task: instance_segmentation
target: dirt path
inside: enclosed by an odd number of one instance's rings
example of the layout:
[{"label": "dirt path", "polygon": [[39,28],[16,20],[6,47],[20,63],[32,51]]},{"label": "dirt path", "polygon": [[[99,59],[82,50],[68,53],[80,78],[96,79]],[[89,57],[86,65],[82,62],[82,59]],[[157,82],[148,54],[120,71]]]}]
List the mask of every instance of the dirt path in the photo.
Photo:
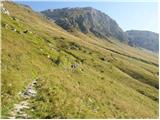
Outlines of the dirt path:
[{"label": "dirt path", "polygon": [[37,80],[33,80],[32,83],[30,83],[24,92],[19,94],[21,99],[21,101],[19,103],[15,104],[10,116],[9,119],[14,119],[18,118],[21,119],[19,118],[23,119],[27,119],[28,118],[29,120],[30,116],[26,113],[26,110],[30,109],[29,100],[34,97],[35,97],[37,93],[35,87],[36,83],[37,85]]}]

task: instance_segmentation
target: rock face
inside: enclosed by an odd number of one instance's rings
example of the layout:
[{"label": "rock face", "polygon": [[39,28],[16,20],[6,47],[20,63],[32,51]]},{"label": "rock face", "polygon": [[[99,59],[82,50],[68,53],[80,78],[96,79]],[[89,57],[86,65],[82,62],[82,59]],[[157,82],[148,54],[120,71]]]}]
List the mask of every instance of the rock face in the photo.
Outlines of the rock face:
[{"label": "rock face", "polygon": [[127,40],[127,36],[125,32],[120,28],[116,22],[107,15],[104,13],[103,13],[100,11],[90,7],[87,7],[83,8],[67,8],[50,10],[42,11],[41,13],[50,18],[56,21],[54,22],[56,23],[60,26],[66,30],[79,30],[84,33],[92,33],[98,37],[101,37],[106,38],[110,36],[114,37],[118,39],[122,42],[126,42]]},{"label": "rock face", "polygon": [[128,40],[129,40],[128,44],[135,47],[140,47],[150,50],[154,52],[158,52],[159,50],[159,35],[156,33],[148,31],[147,31],[131,30],[130,31],[126,31],[126,32],[128,36]]}]

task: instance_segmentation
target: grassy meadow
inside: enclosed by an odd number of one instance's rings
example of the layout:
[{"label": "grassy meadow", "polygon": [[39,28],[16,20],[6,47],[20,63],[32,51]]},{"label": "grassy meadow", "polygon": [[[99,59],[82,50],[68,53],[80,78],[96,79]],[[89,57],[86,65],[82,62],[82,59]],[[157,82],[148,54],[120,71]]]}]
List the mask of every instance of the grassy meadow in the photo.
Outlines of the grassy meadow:
[{"label": "grassy meadow", "polygon": [[[15,103],[20,102],[19,92],[23,91],[26,87],[33,79],[38,78],[36,88],[37,92],[37,96],[30,100],[30,109],[26,111],[33,118],[158,118],[158,109],[159,99],[158,95],[159,85],[157,71],[158,73],[158,56],[148,52],[148,53],[136,48],[130,47],[124,44],[117,42],[117,40],[113,38],[108,38],[108,40],[97,38],[91,34],[86,35],[78,32],[69,33],[58,26],[52,21],[47,19],[38,13],[34,12],[30,9],[11,2],[3,2],[4,6],[9,10],[10,15],[1,14],[1,22],[2,32],[2,54],[1,58],[2,62],[1,71],[2,75],[1,86],[1,96],[2,118],[7,118],[9,115]],[[74,70],[71,66],[78,63],[78,67]],[[28,33],[24,33],[27,29]]]}]

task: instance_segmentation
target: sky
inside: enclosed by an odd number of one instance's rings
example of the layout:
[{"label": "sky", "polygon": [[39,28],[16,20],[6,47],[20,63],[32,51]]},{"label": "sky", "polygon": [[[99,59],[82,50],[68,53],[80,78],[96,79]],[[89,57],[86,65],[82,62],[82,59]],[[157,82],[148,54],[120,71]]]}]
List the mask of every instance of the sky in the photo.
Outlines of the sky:
[{"label": "sky", "polygon": [[22,0],[24,1],[16,1],[16,2],[28,5],[34,10],[36,11],[40,11],[48,9],[52,9],[68,7],[70,8],[75,7],[92,7],[96,9],[100,10],[108,15],[118,23],[119,25],[124,31],[129,30],[146,30],[156,32],[158,32],[158,4],[156,1],[152,1],[150,0],[147,2],[142,1],[144,0],[138,0],[142,2],[137,2],[130,2],[125,1],[121,2],[106,1],[100,0],[101,1],[92,2],[89,0],[87,2],[83,0],[77,0],[79,1],[73,0],[69,1],[71,2],[64,1],[66,0],[57,1],[53,0],[49,1],[28,1]]}]

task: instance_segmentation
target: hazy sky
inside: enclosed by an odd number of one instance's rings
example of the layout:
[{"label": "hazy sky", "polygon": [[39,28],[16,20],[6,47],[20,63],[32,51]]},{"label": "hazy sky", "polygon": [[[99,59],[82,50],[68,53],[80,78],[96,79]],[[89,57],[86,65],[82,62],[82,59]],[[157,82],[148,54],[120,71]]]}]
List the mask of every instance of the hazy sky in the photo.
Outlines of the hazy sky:
[{"label": "hazy sky", "polygon": [[[102,1],[98,2],[82,2],[81,0],[77,2],[65,2],[64,0],[60,2],[58,1],[37,1],[39,2],[28,1],[18,2],[31,6],[33,10],[38,11],[42,11],[42,10],[59,8],[70,7],[92,7],[97,9],[100,10],[108,15],[115,20],[116,20],[119,25],[124,31],[133,29],[138,30],[147,30],[155,32],[158,32],[158,5],[155,1],[153,2],[144,2],[106,2]],[[143,1],[145,0],[140,0]]]}]

